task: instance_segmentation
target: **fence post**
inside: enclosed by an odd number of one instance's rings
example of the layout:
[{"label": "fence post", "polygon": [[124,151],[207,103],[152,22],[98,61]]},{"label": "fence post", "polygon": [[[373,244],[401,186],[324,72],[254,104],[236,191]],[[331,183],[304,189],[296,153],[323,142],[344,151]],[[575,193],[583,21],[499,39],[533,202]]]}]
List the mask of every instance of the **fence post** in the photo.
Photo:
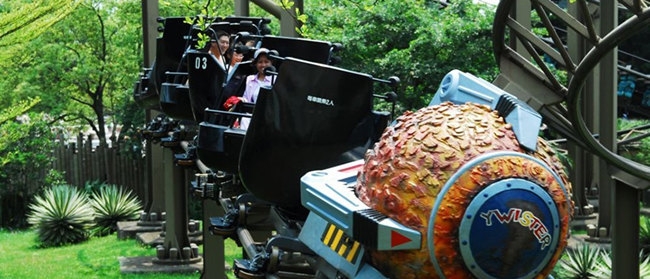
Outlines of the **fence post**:
[{"label": "fence post", "polygon": [[92,137],[88,136],[85,140],[83,135],[79,134],[75,141],[68,142],[62,141],[55,143],[52,154],[55,158],[48,168],[43,169],[43,177],[47,174],[48,169],[55,169],[64,173],[64,178],[67,183],[79,187],[84,187],[86,182],[91,181],[99,181],[128,188],[143,201],[144,199],[144,178],[142,175],[144,172],[144,157],[137,155],[133,157],[129,152],[121,152],[119,143],[115,143],[109,147],[106,141],[101,141],[94,151],[92,147]]}]

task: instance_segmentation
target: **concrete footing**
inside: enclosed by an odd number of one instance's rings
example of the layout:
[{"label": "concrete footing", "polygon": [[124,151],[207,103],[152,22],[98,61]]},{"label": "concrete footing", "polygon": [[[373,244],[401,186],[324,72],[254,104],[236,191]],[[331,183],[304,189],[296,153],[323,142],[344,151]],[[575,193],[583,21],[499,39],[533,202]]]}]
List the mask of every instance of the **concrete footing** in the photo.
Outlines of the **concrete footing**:
[{"label": "concrete footing", "polygon": [[162,222],[158,222],[157,224],[153,224],[144,226],[138,221],[124,221],[117,223],[117,237],[122,240],[127,239],[131,239],[136,238],[137,234],[141,233],[156,232],[160,233],[162,229]]},{"label": "concrete footing", "polygon": [[120,272],[123,273],[201,273],[203,268],[203,261],[201,260],[192,263],[182,264],[164,264],[154,263],[157,258],[153,256],[148,257],[119,257],[120,267]]}]

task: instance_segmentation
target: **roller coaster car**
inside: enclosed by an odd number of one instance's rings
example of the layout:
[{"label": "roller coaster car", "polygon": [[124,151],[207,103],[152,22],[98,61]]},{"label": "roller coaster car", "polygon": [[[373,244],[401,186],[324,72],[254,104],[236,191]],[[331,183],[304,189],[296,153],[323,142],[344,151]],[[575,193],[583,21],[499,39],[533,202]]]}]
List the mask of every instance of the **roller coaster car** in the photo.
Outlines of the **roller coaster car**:
[{"label": "roller coaster car", "polygon": [[[171,81],[167,75],[168,72],[178,72],[182,71],[179,67],[186,49],[193,46],[192,38],[195,38],[199,31],[186,22],[184,17],[170,17],[158,20],[163,24],[161,28],[158,29],[162,31],[162,36],[156,40],[156,56],[152,70],[151,78],[154,86],[156,96],[150,96],[157,101],[161,100],[159,96],[162,90],[162,83]],[[146,103],[154,103],[152,101]]]},{"label": "roller coaster car", "polygon": [[300,38],[285,37],[279,36],[266,35],[261,40],[261,46],[271,50],[276,50],[280,56],[291,57],[323,64],[333,64],[333,53],[339,49],[340,45],[325,41],[315,40]]},{"label": "roller coaster car", "polygon": [[238,173],[238,165],[241,148],[246,131],[232,126],[232,124],[237,117],[248,115],[253,111],[254,104],[248,103],[240,103],[234,111],[229,111],[205,109],[205,120],[199,124],[197,151],[198,158],[210,169],[217,170],[233,174]]},{"label": "roller coaster car", "polygon": [[[429,107],[401,116],[363,160],[311,172],[302,177],[301,202],[310,212],[298,237],[314,254],[328,262],[336,270],[324,275],[331,278],[546,278],[566,247],[572,210],[570,183],[553,152],[538,135],[542,117],[525,103],[490,83],[466,73],[454,70],[444,78]],[[525,212],[535,220],[535,224],[517,221],[516,212]],[[489,142],[492,135],[499,144],[490,149],[472,150]],[[485,127],[503,127],[510,135],[503,137]],[[492,222],[493,214],[502,214],[514,217]],[[320,266],[318,272],[327,273],[327,269]],[[425,167],[418,162],[434,162]],[[460,147],[465,139],[471,144]],[[421,185],[428,190],[414,190]],[[429,168],[436,178],[426,173]],[[454,150],[452,157],[445,150]],[[499,145],[507,142],[514,145]],[[371,261],[363,259],[368,255]]]},{"label": "roller coaster car", "polygon": [[[201,50],[187,50],[187,60],[189,79],[190,101],[195,121],[200,122],[204,120],[204,112],[206,108],[219,110],[221,106],[231,95],[242,96],[245,86],[245,76],[254,74],[256,70],[249,60],[236,64],[228,71],[222,68],[210,54]],[[329,42],[298,38],[270,36],[262,36],[261,41],[261,46],[278,52],[280,56],[297,58],[318,63],[326,63],[332,60],[332,54],[338,46]],[[274,63],[277,69],[281,68],[282,60],[278,59]],[[213,116],[211,120],[217,120]]]},{"label": "roller coaster car", "polygon": [[253,18],[239,17],[237,18],[225,18],[220,21],[212,23],[209,27],[213,32],[222,31],[232,35],[242,32],[245,32],[249,34],[262,36],[262,31],[268,21],[267,19],[251,20],[247,20]]},{"label": "roller coaster car", "polygon": [[152,69],[150,68],[143,69],[134,85],[133,98],[137,105],[142,108],[155,109],[159,109],[159,104],[156,91],[153,84],[151,80]]},{"label": "roller coaster car", "polygon": [[[378,139],[390,117],[389,112],[373,112],[373,86],[376,81],[372,76],[295,58],[284,58],[272,89],[261,89],[259,99],[252,110],[251,104],[243,104],[240,111],[225,111],[220,107],[205,110],[204,121],[199,124],[197,151],[199,159],[210,168],[240,175],[246,189],[258,198],[289,209],[300,208],[299,177],[307,171],[362,158],[366,149]],[[253,116],[247,131],[231,127],[232,120],[252,111]],[[206,81],[195,77],[190,69],[190,91],[195,90],[193,80]]]},{"label": "roller coaster car", "polygon": [[169,117],[180,120],[194,120],[192,112],[189,94],[189,88],[185,81],[188,74],[184,72],[166,72],[167,75],[171,81],[162,82],[159,98],[161,111],[165,113]]},{"label": "roller coaster car", "polygon": [[239,159],[239,174],[244,187],[255,196],[291,213],[298,213],[302,211],[300,204],[300,176],[311,170],[344,163],[363,158],[365,152],[379,137],[389,121],[389,113],[373,111],[373,84],[376,80],[372,76],[326,65],[293,58],[286,58],[283,63],[272,89],[261,90],[253,114],[248,130],[244,138]]},{"label": "roller coaster car", "polygon": [[[170,17],[158,19],[162,26],[158,28],[162,33],[161,37],[156,40],[156,57],[152,69],[146,73],[147,83],[153,86],[147,90],[140,90],[134,91],[134,98],[139,105],[146,109],[162,109],[165,113],[173,114],[175,118],[186,120],[195,119],[191,113],[188,88],[185,83],[187,74],[186,57],[187,52],[197,49],[198,34],[202,31],[186,21],[186,17]],[[231,18],[219,19],[225,21],[211,24],[211,28],[223,29],[230,32],[258,32],[262,28],[266,28],[267,19],[252,17]],[[140,81],[139,87],[142,88],[144,82]]]},{"label": "roller coaster car", "polygon": [[[230,95],[236,94],[240,97],[244,92],[237,86],[231,90],[225,90],[229,85],[233,85],[237,82],[228,82],[228,80],[242,79],[246,76],[253,73],[254,69],[250,61],[242,62],[235,65],[230,70],[230,75],[220,66],[212,55],[204,51],[190,50],[187,54],[188,63],[189,87],[189,99],[191,103],[191,110],[194,119],[197,123],[205,120],[204,113],[204,109],[218,109]],[[238,84],[244,84],[241,80]],[[217,120],[212,116],[211,120]]]},{"label": "roller coaster car", "polygon": [[[296,258],[296,263],[308,258],[318,258],[297,239],[301,225],[309,212],[301,206],[300,177],[310,170],[352,162],[363,158],[366,152],[378,139],[390,120],[390,113],[373,111],[373,102],[377,99],[387,100],[372,93],[376,83],[385,83],[395,87],[398,79],[378,80],[369,75],[291,57],[281,58],[282,63],[272,87],[261,88],[256,104],[238,103],[237,110],[243,104],[244,109],[239,111],[205,110],[205,120],[200,125],[197,153],[204,164],[214,169],[238,174],[237,179],[248,193],[238,196],[224,217],[211,218],[210,232],[230,237],[237,232],[239,240],[248,241],[247,232],[266,223],[275,225],[284,224],[273,228],[277,235],[268,240],[257,252],[246,251],[249,259],[235,261],[235,274],[241,278],[264,278],[262,269],[266,260],[272,257],[269,267],[282,269],[285,264],[280,262],[281,255],[273,251],[289,251],[303,254]],[[233,128],[225,119],[244,116],[252,117],[247,130]],[[269,206],[272,208],[261,223],[252,222],[251,212],[256,208],[262,208],[269,212]],[[295,273],[314,274],[311,267],[298,264],[288,264]]]}]

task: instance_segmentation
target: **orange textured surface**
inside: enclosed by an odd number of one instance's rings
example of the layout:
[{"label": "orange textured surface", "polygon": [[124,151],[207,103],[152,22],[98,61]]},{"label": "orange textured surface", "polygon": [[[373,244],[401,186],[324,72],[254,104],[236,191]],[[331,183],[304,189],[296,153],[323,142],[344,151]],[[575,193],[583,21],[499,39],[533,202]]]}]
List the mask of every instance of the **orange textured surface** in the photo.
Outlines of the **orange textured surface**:
[{"label": "orange textured surface", "polygon": [[[510,127],[497,113],[484,106],[474,104],[454,105],[450,103],[423,108],[415,112],[408,112],[398,118],[396,125],[387,128],[374,149],[368,152],[365,165],[359,176],[356,190],[361,200],[369,206],[400,222],[422,233],[423,241],[420,250],[384,252],[370,252],[374,265],[390,278],[437,278],[437,273],[429,257],[428,243],[434,236],[427,236],[428,219],[441,189],[452,175],[467,162],[482,154],[495,151],[512,151],[524,153]],[[464,265],[459,250],[457,240],[459,221],[473,196],[492,181],[510,177],[528,177],[541,185],[546,182],[562,216],[571,216],[572,206],[567,205],[568,198],[558,185],[549,185],[556,181],[548,173],[533,164],[515,161],[504,162],[500,161],[484,165],[459,179],[447,193],[444,202],[439,209],[435,225],[435,248],[437,260],[447,278],[474,278]],[[561,164],[550,147],[540,139],[537,152],[530,155],[541,159],[557,173],[570,192],[570,185]],[[542,273],[549,272],[566,244],[566,239],[562,239],[559,251],[547,268]],[[561,235],[568,236],[568,218],[562,221]]]}]

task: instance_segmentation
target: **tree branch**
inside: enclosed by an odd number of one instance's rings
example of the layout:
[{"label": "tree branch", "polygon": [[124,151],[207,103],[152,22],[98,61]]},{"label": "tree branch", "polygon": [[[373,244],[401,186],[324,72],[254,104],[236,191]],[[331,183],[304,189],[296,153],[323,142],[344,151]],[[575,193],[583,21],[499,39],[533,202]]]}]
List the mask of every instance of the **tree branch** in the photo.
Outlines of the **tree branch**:
[{"label": "tree branch", "polygon": [[86,105],[92,108],[92,103],[88,102],[74,96],[70,96],[70,100],[71,99],[75,101],[84,105]]},{"label": "tree branch", "polygon": [[99,131],[97,125],[95,125],[93,119],[91,119],[83,115],[79,115],[80,117],[80,119],[82,119],[88,123],[88,124],[92,129],[95,133],[97,135],[99,135]]}]

